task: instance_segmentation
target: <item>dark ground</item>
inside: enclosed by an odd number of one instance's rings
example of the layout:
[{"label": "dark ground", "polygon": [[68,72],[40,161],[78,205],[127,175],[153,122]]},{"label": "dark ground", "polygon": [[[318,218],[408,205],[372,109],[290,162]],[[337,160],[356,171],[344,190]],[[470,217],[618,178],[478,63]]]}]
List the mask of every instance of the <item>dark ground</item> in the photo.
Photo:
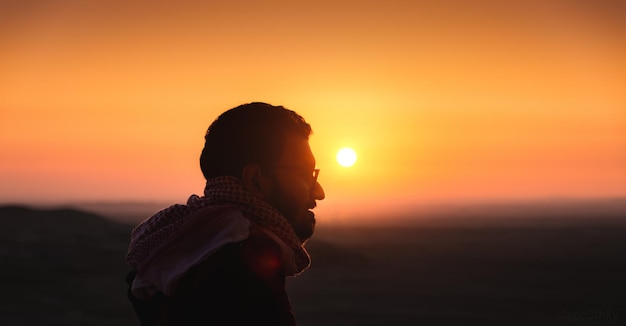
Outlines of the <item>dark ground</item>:
[{"label": "dark ground", "polygon": [[[388,226],[320,225],[315,237],[307,244],[313,260],[313,266],[302,275],[288,280],[288,290],[300,325],[626,325],[626,214],[596,214],[589,211],[574,217],[533,214],[533,218],[514,217],[507,219],[465,214],[425,220],[412,224]],[[69,209],[53,210],[35,210],[12,206],[0,207],[0,281],[3,291],[0,301],[0,325],[138,325],[125,296],[124,274],[128,270],[123,260],[131,227],[104,219],[97,215]]]}]

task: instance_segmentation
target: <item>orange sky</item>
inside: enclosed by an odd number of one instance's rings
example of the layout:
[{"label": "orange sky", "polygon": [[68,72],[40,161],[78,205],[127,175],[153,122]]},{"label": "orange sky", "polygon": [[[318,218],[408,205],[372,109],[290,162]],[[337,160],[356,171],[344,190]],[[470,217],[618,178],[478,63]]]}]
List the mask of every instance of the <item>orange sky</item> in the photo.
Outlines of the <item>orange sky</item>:
[{"label": "orange sky", "polygon": [[[203,180],[197,163],[205,130],[214,118],[224,110],[249,101],[264,101],[296,110],[313,125],[312,147],[317,157],[328,199],[319,208],[339,214],[365,209],[400,207],[444,200],[473,200],[626,196],[626,7],[616,1],[406,1],[221,1],[161,3],[122,1],[3,1],[0,10],[0,202],[64,202],[76,200],[143,200],[183,202],[189,194],[202,192]],[[343,169],[333,160],[337,149],[351,145],[359,154],[357,165]]]}]

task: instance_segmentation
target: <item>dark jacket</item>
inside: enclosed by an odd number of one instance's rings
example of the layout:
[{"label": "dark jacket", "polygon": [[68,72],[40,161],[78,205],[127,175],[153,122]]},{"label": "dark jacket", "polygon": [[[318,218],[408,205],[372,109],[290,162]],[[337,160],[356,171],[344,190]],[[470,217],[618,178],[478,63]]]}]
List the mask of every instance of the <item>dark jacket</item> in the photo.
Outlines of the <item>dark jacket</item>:
[{"label": "dark jacket", "polygon": [[[295,325],[295,319],[285,289],[285,276],[283,272],[280,248],[274,241],[260,236],[251,236],[242,242],[227,244],[208,258],[188,271],[178,284],[173,294],[169,297],[159,293],[147,300],[140,300],[131,293],[129,287],[128,296],[143,326],[156,325]],[[128,273],[127,281],[130,287],[135,271]]]}]

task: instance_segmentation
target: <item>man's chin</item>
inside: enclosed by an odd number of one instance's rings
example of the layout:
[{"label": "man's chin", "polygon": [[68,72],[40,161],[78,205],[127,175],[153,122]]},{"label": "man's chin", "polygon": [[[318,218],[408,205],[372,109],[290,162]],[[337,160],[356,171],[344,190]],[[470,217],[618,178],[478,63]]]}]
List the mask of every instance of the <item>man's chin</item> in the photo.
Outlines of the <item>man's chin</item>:
[{"label": "man's chin", "polygon": [[315,216],[312,211],[307,211],[305,214],[303,219],[301,221],[303,222],[296,228],[294,230],[299,239],[303,242],[309,239],[313,235],[316,223]]}]

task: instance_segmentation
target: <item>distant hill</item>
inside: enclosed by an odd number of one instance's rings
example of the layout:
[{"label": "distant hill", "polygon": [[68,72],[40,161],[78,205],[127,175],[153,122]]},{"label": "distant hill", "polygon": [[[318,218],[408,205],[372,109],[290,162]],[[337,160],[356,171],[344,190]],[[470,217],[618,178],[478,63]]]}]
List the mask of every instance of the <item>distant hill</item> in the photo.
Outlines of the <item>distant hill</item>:
[{"label": "distant hill", "polygon": [[[496,224],[516,226],[528,225],[539,226],[553,226],[601,224],[608,224],[626,225],[626,198],[605,198],[603,199],[551,199],[520,201],[484,202],[480,203],[452,203],[431,205],[425,204],[416,206],[412,211],[401,212],[385,220],[385,224],[392,224],[405,225],[409,224],[422,225],[451,225],[452,221],[456,226],[467,226],[487,224],[492,225]],[[374,218],[369,220],[373,224],[378,220]]]},{"label": "distant hill", "polygon": [[20,206],[0,206],[0,283],[5,294],[0,298],[0,325],[136,325],[135,317],[125,297],[124,276],[128,269],[123,259],[127,247],[131,226],[113,222],[97,215],[68,208],[41,210]]},{"label": "distant hill", "polygon": [[14,206],[0,206],[0,222],[3,226],[0,230],[0,236],[12,238],[16,240],[28,242],[49,240],[51,239],[71,242],[78,239],[89,239],[96,243],[100,240],[110,240],[111,237],[118,240],[126,242],[129,236],[130,225],[114,222],[99,215],[70,208],[44,209],[37,209],[16,205]]}]

